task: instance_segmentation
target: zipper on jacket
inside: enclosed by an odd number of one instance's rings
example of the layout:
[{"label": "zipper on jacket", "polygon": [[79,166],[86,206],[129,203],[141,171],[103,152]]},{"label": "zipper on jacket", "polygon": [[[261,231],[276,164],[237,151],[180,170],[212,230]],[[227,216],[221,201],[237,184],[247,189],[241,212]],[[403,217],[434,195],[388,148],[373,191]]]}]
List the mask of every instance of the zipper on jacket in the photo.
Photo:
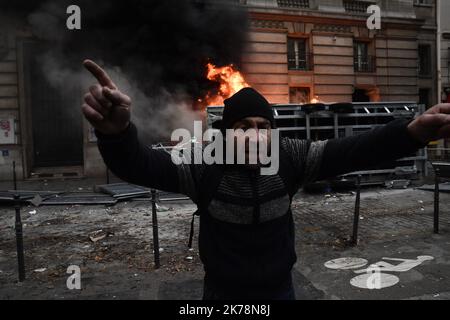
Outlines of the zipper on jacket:
[{"label": "zipper on jacket", "polygon": [[252,219],[253,224],[259,224],[260,220],[260,210],[259,199],[257,183],[257,171],[255,170],[251,170],[250,175],[250,180],[252,188],[253,198],[253,221]]}]

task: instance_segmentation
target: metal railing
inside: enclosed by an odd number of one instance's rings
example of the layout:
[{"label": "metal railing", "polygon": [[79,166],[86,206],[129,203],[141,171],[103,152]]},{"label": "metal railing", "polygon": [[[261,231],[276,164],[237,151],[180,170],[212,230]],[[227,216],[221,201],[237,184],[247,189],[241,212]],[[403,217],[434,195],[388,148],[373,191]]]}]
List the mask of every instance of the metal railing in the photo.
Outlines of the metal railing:
[{"label": "metal railing", "polygon": [[450,162],[450,148],[444,148],[429,146],[428,148],[427,146],[428,157],[430,161],[434,162],[439,161]]},{"label": "metal railing", "polygon": [[309,71],[313,70],[313,54],[311,53],[299,53],[297,54],[288,54],[288,69],[291,70],[305,71]]},{"label": "metal railing", "polygon": [[277,3],[279,7],[286,8],[309,8],[310,4],[309,5],[309,0],[277,0]]},{"label": "metal railing", "polygon": [[[412,102],[374,102],[370,103],[352,103],[352,110],[343,113],[334,108],[332,104],[316,104],[317,112],[311,112],[311,104],[287,104],[273,105],[273,109],[277,128],[280,130],[282,136],[301,139],[322,140],[352,136],[384,125],[395,119],[412,119],[425,111],[425,106]],[[421,149],[417,153],[398,160],[394,164],[374,168],[370,170],[347,174],[351,180],[355,175],[362,175],[364,184],[382,184],[389,179],[398,179],[398,177],[408,176],[414,179],[422,177],[427,175],[427,149]],[[207,107],[207,117],[208,127],[212,128],[216,122],[222,119],[223,106]]]},{"label": "metal railing", "polygon": [[414,5],[419,6],[423,5],[428,6],[432,6],[434,0],[414,0]]},{"label": "metal railing", "polygon": [[355,13],[367,13],[367,8],[371,5],[376,3],[374,2],[360,1],[348,0],[344,0],[343,4],[346,12]]},{"label": "metal railing", "polygon": [[370,73],[375,72],[376,68],[376,56],[371,56],[359,55],[354,57],[354,71],[357,72],[363,72]]}]

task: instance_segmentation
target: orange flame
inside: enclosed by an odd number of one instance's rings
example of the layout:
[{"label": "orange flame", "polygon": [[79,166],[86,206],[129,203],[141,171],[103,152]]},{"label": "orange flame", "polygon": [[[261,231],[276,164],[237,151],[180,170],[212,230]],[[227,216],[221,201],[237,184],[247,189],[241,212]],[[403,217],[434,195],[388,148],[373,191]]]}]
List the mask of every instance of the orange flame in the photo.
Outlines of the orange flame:
[{"label": "orange flame", "polygon": [[313,99],[311,99],[310,103],[316,104],[314,103],[320,103],[321,102],[319,98],[320,97],[316,95]]},{"label": "orange flame", "polygon": [[242,89],[250,86],[245,80],[242,74],[237,70],[233,64],[228,65],[223,67],[217,67],[209,62],[207,65],[208,70],[207,75],[208,79],[219,83],[219,92],[215,94],[208,93],[204,99],[199,100],[199,102],[207,106],[218,105],[223,105],[224,100],[230,97]]}]

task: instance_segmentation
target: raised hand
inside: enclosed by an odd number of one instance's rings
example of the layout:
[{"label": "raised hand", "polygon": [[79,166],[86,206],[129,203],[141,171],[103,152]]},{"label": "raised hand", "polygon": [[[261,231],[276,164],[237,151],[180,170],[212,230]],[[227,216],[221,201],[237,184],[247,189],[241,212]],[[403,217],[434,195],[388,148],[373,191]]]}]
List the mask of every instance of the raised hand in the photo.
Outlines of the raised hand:
[{"label": "raised hand", "polygon": [[437,140],[450,138],[450,104],[438,104],[428,110],[409,124],[408,129],[412,136],[418,141],[424,144]]},{"label": "raised hand", "polygon": [[82,106],[82,111],[85,117],[91,124],[91,125],[101,133],[108,135],[118,134],[122,132],[129,126],[131,113],[131,101],[130,97],[120,92],[106,72],[94,62],[86,59],[83,63],[84,67],[97,79],[98,83],[89,88],[89,92],[84,95],[84,103]]}]

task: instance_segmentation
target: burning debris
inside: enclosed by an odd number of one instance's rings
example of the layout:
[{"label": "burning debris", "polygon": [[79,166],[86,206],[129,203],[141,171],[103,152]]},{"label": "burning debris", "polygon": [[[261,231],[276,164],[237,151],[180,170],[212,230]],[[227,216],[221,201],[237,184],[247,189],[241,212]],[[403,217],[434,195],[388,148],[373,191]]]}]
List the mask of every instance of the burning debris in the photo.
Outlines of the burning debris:
[{"label": "burning debris", "polygon": [[207,66],[208,70],[206,78],[219,84],[218,92],[212,93],[208,93],[205,98],[197,100],[202,104],[208,106],[219,105],[223,105],[223,101],[249,85],[245,80],[243,75],[237,70],[236,66],[232,64],[222,67],[218,67],[211,63],[208,63]]}]

